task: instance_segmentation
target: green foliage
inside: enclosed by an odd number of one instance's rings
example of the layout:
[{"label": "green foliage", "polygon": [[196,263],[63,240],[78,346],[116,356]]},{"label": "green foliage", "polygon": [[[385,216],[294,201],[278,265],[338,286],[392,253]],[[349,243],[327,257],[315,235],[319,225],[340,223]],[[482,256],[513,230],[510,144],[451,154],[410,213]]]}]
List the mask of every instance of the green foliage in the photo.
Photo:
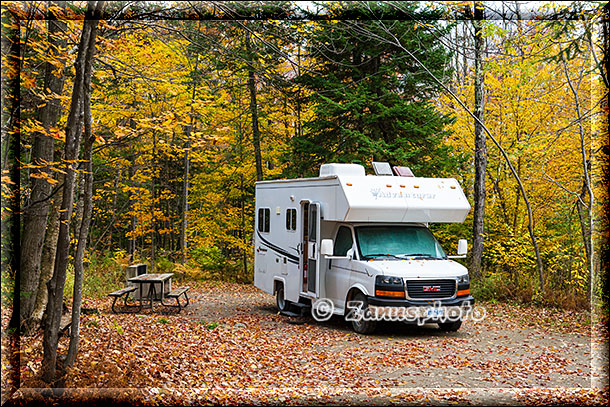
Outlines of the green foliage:
[{"label": "green foliage", "polygon": [[15,276],[11,269],[7,267],[6,269],[2,270],[2,274],[1,277],[2,281],[1,286],[1,301],[2,307],[12,306],[14,291]]},{"label": "green foliage", "polygon": [[203,270],[213,276],[218,276],[224,270],[228,263],[227,259],[219,248],[215,247],[198,247],[191,251],[192,260]]},{"label": "green foliage", "polygon": [[525,303],[531,303],[535,297],[535,287],[532,286],[534,280],[527,278],[508,279],[504,273],[492,272],[481,278],[471,280],[471,293],[476,300],[495,302],[500,301],[514,300]]},{"label": "green foliage", "polygon": [[116,330],[118,334],[123,335],[124,333],[124,329],[120,325],[115,322],[113,322],[112,328]]},{"label": "green foliage", "polygon": [[[88,258],[89,262],[84,272],[83,281],[83,297],[98,298],[104,298],[109,293],[125,285],[126,268],[130,263],[126,252],[122,249],[118,249],[111,252],[99,253],[93,253]],[[73,282],[74,274],[69,269],[67,280]],[[65,290],[67,298],[72,296],[72,291]]]},{"label": "green foliage", "polygon": [[74,267],[73,263],[69,263],[67,269],[66,273],[66,277],[64,289],[64,296],[67,298],[72,298],[73,294],[74,286]]},{"label": "green foliage", "polygon": [[443,223],[431,224],[428,226],[445,251],[447,255],[455,255],[457,252],[458,239],[467,239],[468,241],[472,241],[472,222],[470,217],[465,223]]},{"label": "green foliage", "polygon": [[176,266],[174,262],[170,260],[165,252],[161,250],[155,257],[155,271],[159,273],[173,273]]},{"label": "green foliage", "polygon": [[[310,91],[308,101],[313,107],[312,118],[305,123],[303,134],[291,139],[292,153],[288,170],[290,175],[314,175],[320,164],[330,162],[347,162],[365,164],[375,161],[387,161],[397,165],[407,165],[419,176],[440,175],[457,166],[462,157],[442,142],[448,134],[445,129],[451,121],[450,116],[441,113],[429,102],[439,87],[432,77],[422,73],[422,69],[407,52],[393,44],[393,38],[380,21],[364,20],[356,24],[335,21],[321,22],[308,39],[308,54],[316,63],[315,68],[302,73],[297,81]],[[437,77],[444,78],[449,56],[429,30],[417,29],[411,21],[392,21],[392,34],[401,39],[403,46],[418,57]],[[416,4],[405,5],[410,11],[415,12]],[[444,29],[438,24],[433,27],[441,34]]]}]

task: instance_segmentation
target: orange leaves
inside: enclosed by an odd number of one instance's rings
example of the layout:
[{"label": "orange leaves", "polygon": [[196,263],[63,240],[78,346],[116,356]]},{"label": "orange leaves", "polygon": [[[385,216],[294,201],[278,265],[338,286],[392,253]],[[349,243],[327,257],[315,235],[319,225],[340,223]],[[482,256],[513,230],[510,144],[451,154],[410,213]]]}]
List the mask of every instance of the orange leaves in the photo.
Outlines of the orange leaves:
[{"label": "orange leaves", "polygon": [[[407,401],[469,404],[483,395],[487,397],[499,388],[511,399],[526,401],[542,400],[550,405],[555,399],[569,405],[592,399],[593,395],[576,391],[578,386],[590,386],[590,331],[586,313],[565,312],[530,306],[484,303],[488,316],[481,322],[466,321],[459,334],[439,334],[435,326],[409,327],[403,324],[389,325],[375,336],[361,336],[345,330],[344,323],[338,319],[323,324],[306,317],[296,321],[274,313],[273,298],[251,286],[217,282],[195,283],[190,305],[179,314],[145,311],[140,314],[111,314],[108,299],[88,301],[102,312],[98,315],[83,315],[81,327],[81,350],[75,368],[68,377],[66,385],[71,388],[145,388],[149,398],[167,405],[201,404],[205,401],[230,404],[319,403],[349,404],[356,401],[403,405]],[[30,387],[40,368],[40,337],[24,337],[21,344],[24,350],[22,380],[24,387]]]},{"label": "orange leaves", "polygon": [[51,175],[46,172],[33,172],[29,174],[31,178],[35,178],[42,179],[46,180],[49,184],[54,185],[58,183],[58,181]]},{"label": "orange leaves", "polygon": [[[566,394],[562,388],[588,384],[588,350],[590,345],[585,314],[565,312],[535,307],[484,303],[488,315],[482,322],[466,322],[461,335],[441,334],[433,327],[408,327],[402,323],[390,326],[376,336],[361,336],[345,330],[344,324],[339,319],[320,324],[307,317],[294,324],[273,310],[273,298],[249,285],[208,282],[195,284],[191,304],[179,314],[145,311],[140,314],[111,314],[109,300],[95,300],[93,304],[101,310],[100,315],[83,316],[81,331],[81,352],[74,370],[68,378],[67,386],[78,388],[148,388],[151,396],[168,404],[184,405],[192,397],[242,404],[306,400],[310,403],[374,398],[382,404],[440,400],[466,403],[477,397],[476,388],[501,388],[532,399],[537,395],[521,393],[526,387],[554,389],[543,397],[548,401]],[[31,350],[23,355],[24,366],[31,366],[23,375],[23,382],[27,386],[40,368],[38,338],[23,338],[22,346]]]}]

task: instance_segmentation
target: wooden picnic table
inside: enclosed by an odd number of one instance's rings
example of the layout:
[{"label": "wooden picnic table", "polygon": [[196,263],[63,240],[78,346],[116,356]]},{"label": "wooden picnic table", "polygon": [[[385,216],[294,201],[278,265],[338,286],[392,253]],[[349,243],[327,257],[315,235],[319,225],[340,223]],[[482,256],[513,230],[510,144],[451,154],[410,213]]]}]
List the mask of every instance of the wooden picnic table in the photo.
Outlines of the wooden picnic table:
[{"label": "wooden picnic table", "polygon": [[150,301],[150,307],[153,311],[153,303],[156,299],[157,294],[156,289],[156,284],[161,284],[160,297],[161,304],[167,306],[163,301],[164,299],[165,284],[168,282],[171,290],[171,278],[174,273],[146,273],[138,276],[129,278],[129,282],[138,284],[140,289],[139,292],[140,307],[142,307],[143,295],[143,288],[147,283],[149,286],[147,300]]}]

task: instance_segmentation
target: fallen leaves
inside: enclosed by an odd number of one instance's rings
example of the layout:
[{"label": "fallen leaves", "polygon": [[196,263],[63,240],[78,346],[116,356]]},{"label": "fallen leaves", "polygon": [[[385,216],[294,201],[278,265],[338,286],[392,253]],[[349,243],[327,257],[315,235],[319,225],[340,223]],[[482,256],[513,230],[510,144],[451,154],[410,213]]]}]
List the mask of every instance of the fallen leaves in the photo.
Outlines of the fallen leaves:
[{"label": "fallen leaves", "polygon": [[[473,402],[485,388],[486,397],[501,396],[522,404],[575,402],[584,404],[607,397],[607,391],[586,389],[590,383],[591,330],[583,324],[581,314],[555,311],[532,321],[537,311],[524,307],[485,304],[489,317],[481,322],[467,322],[458,333],[447,334],[430,327],[410,327],[400,324],[384,324],[377,335],[357,336],[341,319],[320,323],[304,317],[299,324],[288,323],[288,318],[277,314],[272,298],[247,285],[203,283],[192,288],[191,305],[178,314],[173,311],[164,312],[162,307],[139,314],[112,314],[109,300],[87,300],[101,313],[82,316],[81,345],[77,361],[67,380],[67,386],[73,389],[72,396],[85,398],[108,389],[143,389],[133,394],[135,404],[199,405],[204,404],[378,404],[433,403],[449,404]],[[41,336],[21,338],[21,387],[40,387]],[[68,344],[65,337],[60,344],[63,351]]]}]

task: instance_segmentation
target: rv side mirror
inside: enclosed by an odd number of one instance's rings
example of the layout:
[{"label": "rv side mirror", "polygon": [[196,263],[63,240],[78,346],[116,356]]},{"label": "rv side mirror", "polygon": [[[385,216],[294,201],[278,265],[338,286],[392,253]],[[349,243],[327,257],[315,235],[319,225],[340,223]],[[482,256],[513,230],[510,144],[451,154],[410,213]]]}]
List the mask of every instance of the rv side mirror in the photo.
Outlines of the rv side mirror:
[{"label": "rv side mirror", "polygon": [[468,249],[467,239],[461,239],[458,241],[458,245],[457,254],[461,256],[463,255],[463,256],[467,255]]},{"label": "rv side mirror", "polygon": [[334,247],[334,243],[332,239],[323,239],[321,242],[320,250],[320,254],[323,256],[333,256]]},{"label": "rv side mirror", "polygon": [[346,256],[349,260],[353,260],[354,254],[354,249],[352,248],[347,251]]}]

